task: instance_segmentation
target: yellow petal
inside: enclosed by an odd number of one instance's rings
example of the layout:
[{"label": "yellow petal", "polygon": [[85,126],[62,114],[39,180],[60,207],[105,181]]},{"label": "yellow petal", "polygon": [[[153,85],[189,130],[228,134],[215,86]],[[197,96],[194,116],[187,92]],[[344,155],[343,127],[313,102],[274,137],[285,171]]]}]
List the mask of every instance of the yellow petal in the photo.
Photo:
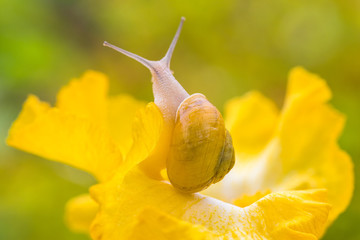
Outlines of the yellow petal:
[{"label": "yellow petal", "polygon": [[149,103],[146,108],[141,110],[138,112],[133,124],[133,136],[134,142],[125,160],[126,166],[121,169],[124,169],[123,174],[126,174],[126,172],[136,165],[140,163],[143,171],[153,178],[161,179],[160,170],[165,167],[166,155],[166,147],[163,146],[167,144],[163,139],[166,133],[164,130],[164,123],[162,114],[158,107],[153,103]]},{"label": "yellow petal", "polygon": [[237,160],[246,160],[240,155],[255,154],[262,150],[272,137],[275,130],[278,119],[278,111],[274,103],[260,94],[259,92],[251,92],[242,97],[235,98],[227,102],[225,109],[225,115],[226,125],[232,136],[235,152],[240,154]]},{"label": "yellow petal", "polygon": [[233,201],[234,205],[241,207],[246,207],[250,205],[267,195],[271,193],[271,191],[269,190],[261,192],[260,191],[255,193],[256,194],[250,195],[246,195],[246,194],[235,200]]},{"label": "yellow petal", "polygon": [[[299,67],[292,70],[289,77],[289,83],[284,106],[274,126],[273,136],[257,155],[251,155],[246,147],[238,147],[237,161],[232,171],[226,176],[222,182],[207,189],[206,194],[231,202],[245,194],[252,195],[259,191],[280,191],[296,189],[305,189],[324,188],[328,190],[329,202],[333,206],[329,218],[329,223],[335,219],[338,215],[346,209],[352,196],[354,182],[353,167],[350,157],[338,146],[337,142],[344,125],[344,116],[327,103],[331,96],[331,92],[325,81],[316,75],[310,73]],[[251,140],[246,131],[254,131],[255,136],[259,136],[263,133],[268,135],[260,123],[260,131],[256,125],[252,125],[253,121],[257,122],[260,117],[248,110],[244,112],[242,124],[249,130],[231,132],[235,139]],[[269,115],[272,123],[276,114],[266,114],[266,111],[260,110],[266,122]],[[267,100],[262,99],[257,105],[264,105],[267,109],[269,104]],[[248,101],[248,95],[243,98],[244,102]],[[238,104],[243,103],[239,99]],[[234,105],[231,109],[237,109]],[[235,112],[236,117],[240,113]]]},{"label": "yellow petal", "polygon": [[108,81],[107,77],[102,73],[88,70],[83,75],[80,79],[74,79],[67,85],[62,88],[59,92],[57,96],[57,101],[56,106],[61,110],[81,117],[86,118],[98,124],[104,125],[107,118],[107,110],[108,108],[107,103]]},{"label": "yellow petal", "polygon": [[[92,239],[120,239],[128,233],[132,226],[137,224],[137,217],[145,207],[154,208],[181,221],[185,221],[196,226],[200,225],[220,238],[265,239],[300,239],[316,239],[324,230],[330,206],[326,203],[326,195],[324,191],[319,190],[297,191],[277,193],[271,193],[248,207],[242,208],[199,194],[183,194],[175,190],[170,184],[150,179],[141,172],[133,169],[126,176],[120,175],[115,176],[112,180],[91,188],[91,194],[101,206],[91,228]],[[164,229],[171,228],[173,222],[161,221]],[[145,232],[138,233],[147,234]]]},{"label": "yellow petal", "polygon": [[82,77],[78,79],[74,79],[60,90],[57,96],[57,101],[56,105],[60,110],[89,120],[96,124],[103,126],[109,133],[121,150],[123,154],[127,153],[132,145],[132,123],[136,113],[140,108],[145,107],[145,102],[139,101],[128,95],[120,95],[112,97],[107,97],[109,85],[107,77],[103,74],[99,72],[88,70],[90,71],[85,72]]},{"label": "yellow petal", "polygon": [[322,166],[322,174],[318,175],[323,175],[322,179],[333,179],[323,184],[328,190],[329,200],[334,207],[329,216],[329,224],[337,218],[340,213],[344,212],[350,203],[353,195],[354,189],[354,167],[351,158],[347,153],[340,149],[335,149],[333,157],[330,164],[324,162]]},{"label": "yellow petal", "polygon": [[91,198],[89,194],[84,194],[73,198],[68,201],[66,205],[65,212],[65,220],[68,226],[72,231],[84,233],[89,233],[90,226],[95,217],[98,210],[98,204]]},{"label": "yellow petal", "polygon": [[147,105],[143,102],[139,101],[128,95],[117,95],[119,96],[112,97],[108,99],[108,124],[110,133],[112,137],[121,149],[124,154],[129,152],[133,142],[132,136],[132,132],[133,122],[137,112],[141,108],[143,108]]},{"label": "yellow petal", "polygon": [[[343,128],[344,122],[344,116],[327,104],[326,103],[330,96],[330,93],[325,81],[314,75],[306,72],[301,68],[296,68],[290,73],[289,86],[284,109],[279,123],[278,136],[283,149],[281,153],[285,169],[283,171],[288,171],[291,169],[305,168],[323,161],[333,156],[333,149],[336,145],[337,140]],[[296,85],[300,89],[294,89]]]},{"label": "yellow petal", "polygon": [[[339,149],[335,149],[332,153],[334,157],[329,157],[329,159],[316,169],[309,169],[305,171],[299,171],[288,174],[284,178],[284,179],[276,188],[281,190],[294,189],[309,189],[321,186],[327,188],[329,201],[333,206],[328,219],[330,225],[335,220],[339,214],[345,210],[348,205],[353,193],[354,185],[353,165],[351,159],[347,153]],[[323,180],[327,178],[327,182]]]},{"label": "yellow petal", "polygon": [[[331,206],[323,202],[327,199],[325,190],[316,190],[298,191],[292,191],[275,193],[271,194],[249,206],[249,212],[257,212],[259,207],[262,210],[261,214],[266,217],[262,219],[255,215],[250,215],[251,217],[250,221],[255,222],[265,227],[258,229],[261,235],[261,231],[265,235],[270,228],[271,239],[318,239],[323,234],[328,215]],[[263,225],[263,221],[266,223]]]},{"label": "yellow petal", "polygon": [[324,103],[328,101],[331,97],[331,92],[325,81],[315,74],[310,73],[301,67],[294,67],[290,72],[289,77],[289,81],[286,94],[285,101],[285,108],[289,106],[290,102],[296,101],[300,101],[305,104],[318,103]]},{"label": "yellow petal", "polygon": [[134,225],[129,232],[127,239],[136,240],[146,240],[150,239],[165,240],[169,239],[176,240],[197,240],[216,239],[214,234],[213,234],[204,227],[200,225],[194,225],[188,222],[180,220],[156,209],[147,207],[142,210],[137,217],[135,221]]},{"label": "yellow petal", "polygon": [[326,103],[331,98],[331,93],[325,81],[318,76],[314,74],[309,73],[302,68],[296,68],[291,71],[289,78],[289,85],[284,109],[279,126],[279,143],[282,149],[280,157],[283,161],[283,168],[284,174],[290,174],[295,169],[299,171],[310,171],[309,178],[317,183],[314,187],[322,187],[328,189],[329,193],[329,200],[333,207],[329,220],[334,220],[338,214],[344,211],[348,205],[352,196],[354,183],[353,176],[353,168],[351,160],[349,156],[339,148],[337,141],[343,129],[345,118],[342,114]]},{"label": "yellow petal", "polygon": [[47,104],[38,100],[37,96],[30,95],[24,104],[23,109],[16,121],[12,124],[7,140],[7,144],[21,150],[29,152],[48,159],[65,163],[84,170],[94,175],[100,180],[105,180],[113,174],[116,168],[122,161],[121,153],[111,140],[106,131],[100,127],[87,120],[59,110],[58,108],[52,108]]}]

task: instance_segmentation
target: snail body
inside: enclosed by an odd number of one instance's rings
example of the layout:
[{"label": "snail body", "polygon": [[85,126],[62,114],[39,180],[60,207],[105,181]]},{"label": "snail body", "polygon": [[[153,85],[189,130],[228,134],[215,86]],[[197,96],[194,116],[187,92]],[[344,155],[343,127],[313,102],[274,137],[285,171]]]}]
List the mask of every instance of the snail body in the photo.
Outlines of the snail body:
[{"label": "snail body", "polygon": [[208,101],[204,95],[197,93],[190,96],[175,78],[170,69],[170,61],[185,18],[182,18],[175,36],[164,58],[158,61],[151,61],[132,53],[105,42],[104,45],[112,48],[138,61],[148,68],[152,74],[153,91],[155,104],[159,107],[164,119],[164,133],[161,140],[162,152],[166,157],[166,166],[168,178],[173,186],[179,191],[191,193],[200,191],[208,187],[211,183],[215,183],[221,180],[231,169],[235,163],[234,150],[230,133],[226,130],[223,118],[217,108]]}]

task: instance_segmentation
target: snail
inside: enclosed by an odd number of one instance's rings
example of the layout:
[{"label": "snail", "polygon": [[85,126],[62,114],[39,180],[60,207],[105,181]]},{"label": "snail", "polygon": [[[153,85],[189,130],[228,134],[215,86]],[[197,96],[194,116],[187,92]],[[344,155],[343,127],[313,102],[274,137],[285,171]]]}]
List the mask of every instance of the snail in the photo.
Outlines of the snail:
[{"label": "snail", "polygon": [[230,133],[226,130],[223,118],[221,114],[216,107],[209,102],[203,94],[197,93],[190,95],[187,92],[174,77],[170,68],[170,62],[173,52],[181,31],[185,18],[182,17],[178,28],[165,57],[158,61],[151,61],[106,42],[103,45],[111,48],[139,62],[149,69],[152,75],[152,83],[154,98],[154,102],[160,110],[163,116],[165,128],[169,133],[162,139],[164,146],[167,146],[166,155],[167,156],[166,163],[167,174],[171,184],[178,190],[182,192],[191,193],[198,192],[219,181],[229,172],[234,165],[235,161],[234,150]]}]

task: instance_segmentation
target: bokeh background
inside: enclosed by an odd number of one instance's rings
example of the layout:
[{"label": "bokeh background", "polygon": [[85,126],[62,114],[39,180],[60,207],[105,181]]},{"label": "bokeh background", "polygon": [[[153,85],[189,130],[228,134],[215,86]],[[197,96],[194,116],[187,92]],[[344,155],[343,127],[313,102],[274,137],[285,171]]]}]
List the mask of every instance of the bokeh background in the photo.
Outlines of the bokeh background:
[{"label": "bokeh background", "polygon": [[[221,110],[228,99],[254,89],[259,90],[282,106],[288,72],[293,66],[301,65],[326,79],[334,94],[332,104],[346,114],[348,118],[346,127],[340,140],[340,146],[350,153],[355,164],[355,172],[359,172],[360,162],[359,130],[360,110],[360,0],[292,0],[175,0],[171,1],[139,0],[95,1],[85,0],[0,0],[0,239],[80,239],[89,239],[85,235],[70,233],[63,220],[64,205],[69,198],[86,191],[95,180],[81,171],[15,150],[5,145],[7,131],[19,112],[28,93],[37,94],[42,99],[53,103],[57,91],[73,77],[78,77],[87,69],[99,70],[107,74],[111,81],[111,94],[128,93],[148,102],[152,100],[150,73],[142,65],[101,45],[105,40],[150,59],[159,59],[164,55],[182,15],[187,18],[180,40],[174,54],[172,65],[176,77],[190,93],[202,92]],[[331,226],[324,239],[360,239],[360,190],[356,187],[353,200],[347,211]]]}]

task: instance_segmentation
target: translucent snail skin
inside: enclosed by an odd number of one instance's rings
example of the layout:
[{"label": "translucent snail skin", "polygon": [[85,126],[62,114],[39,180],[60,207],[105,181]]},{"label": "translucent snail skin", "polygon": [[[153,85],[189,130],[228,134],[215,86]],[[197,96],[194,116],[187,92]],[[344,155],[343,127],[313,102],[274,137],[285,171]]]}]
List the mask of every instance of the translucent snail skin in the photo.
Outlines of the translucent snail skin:
[{"label": "translucent snail skin", "polygon": [[197,93],[190,95],[187,92],[174,77],[170,68],[170,62],[173,52],[181,31],[185,18],[182,17],[178,29],[166,54],[160,61],[151,61],[106,42],[103,45],[109,47],[139,62],[149,69],[152,75],[152,84],[154,97],[154,101],[162,113],[164,120],[164,131],[168,131],[167,137],[162,138],[163,145],[167,146],[166,155],[166,166],[168,177],[172,185],[177,189],[183,192],[192,193],[203,190],[213,183],[220,181],[232,168],[235,162],[234,150],[230,133],[226,130],[223,118],[221,114],[214,105],[209,102],[203,94]]}]

